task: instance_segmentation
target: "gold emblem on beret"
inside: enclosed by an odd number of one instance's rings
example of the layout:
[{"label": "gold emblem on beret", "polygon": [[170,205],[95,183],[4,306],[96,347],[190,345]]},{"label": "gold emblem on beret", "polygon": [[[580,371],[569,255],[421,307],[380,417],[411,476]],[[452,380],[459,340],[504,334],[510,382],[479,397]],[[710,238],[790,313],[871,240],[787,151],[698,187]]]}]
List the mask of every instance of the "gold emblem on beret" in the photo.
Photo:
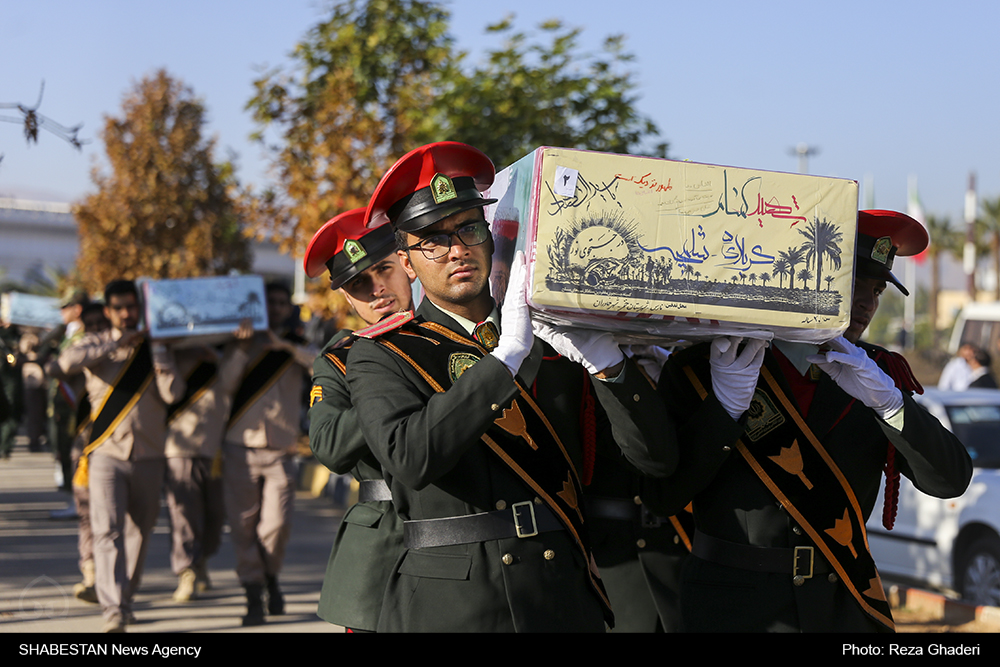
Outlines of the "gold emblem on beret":
[{"label": "gold emblem on beret", "polygon": [[453,384],[466,370],[477,362],[480,359],[471,353],[459,352],[455,352],[449,358],[449,374]]},{"label": "gold emblem on beret", "polygon": [[886,263],[892,247],[892,242],[890,237],[886,236],[878,239],[873,246],[871,255],[871,259],[882,264]]},{"label": "gold emblem on beret", "polygon": [[362,245],[358,241],[351,239],[344,242],[343,252],[344,251],[352,263],[356,263],[367,255],[367,253]]},{"label": "gold emblem on beret", "polygon": [[431,193],[435,203],[440,204],[457,198],[457,193],[454,185],[450,177],[440,173],[436,173],[432,178],[430,182]]}]

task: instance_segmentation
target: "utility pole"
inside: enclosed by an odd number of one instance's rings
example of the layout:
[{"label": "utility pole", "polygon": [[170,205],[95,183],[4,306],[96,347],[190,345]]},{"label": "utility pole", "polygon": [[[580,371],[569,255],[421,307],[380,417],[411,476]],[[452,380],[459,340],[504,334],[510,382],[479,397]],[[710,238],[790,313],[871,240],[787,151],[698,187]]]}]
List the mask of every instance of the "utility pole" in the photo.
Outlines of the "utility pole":
[{"label": "utility pole", "polygon": [[964,216],[966,224],[966,237],[963,255],[963,267],[966,275],[967,291],[971,301],[976,302],[975,270],[976,266],[975,225],[977,210],[976,179],[975,172],[970,172],[969,183],[965,198],[965,205]]},{"label": "utility pole", "polygon": [[815,155],[819,153],[819,148],[807,145],[807,144],[803,142],[798,144],[795,148],[789,150],[789,155],[798,156],[798,173],[803,174],[808,174],[808,159],[811,155]]}]

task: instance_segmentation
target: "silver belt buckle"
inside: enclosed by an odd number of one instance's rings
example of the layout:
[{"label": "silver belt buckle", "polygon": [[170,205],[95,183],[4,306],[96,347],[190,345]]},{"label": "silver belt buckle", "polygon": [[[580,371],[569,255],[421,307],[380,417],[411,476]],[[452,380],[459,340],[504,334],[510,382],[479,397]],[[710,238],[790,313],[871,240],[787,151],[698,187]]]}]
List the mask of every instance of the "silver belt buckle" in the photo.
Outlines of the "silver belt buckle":
[{"label": "silver belt buckle", "polygon": [[[534,536],[538,534],[533,503],[532,501],[523,501],[518,503],[513,504],[511,508],[513,516],[516,533],[518,538],[524,538]],[[530,527],[521,523],[524,518],[530,518]],[[522,511],[527,506],[527,512]]]},{"label": "silver belt buckle", "polygon": [[[814,547],[810,546],[798,546],[794,548],[793,557],[793,578],[809,579],[813,577],[814,563]],[[800,574],[800,565],[799,567],[800,558],[808,557],[808,563],[807,574]]]}]

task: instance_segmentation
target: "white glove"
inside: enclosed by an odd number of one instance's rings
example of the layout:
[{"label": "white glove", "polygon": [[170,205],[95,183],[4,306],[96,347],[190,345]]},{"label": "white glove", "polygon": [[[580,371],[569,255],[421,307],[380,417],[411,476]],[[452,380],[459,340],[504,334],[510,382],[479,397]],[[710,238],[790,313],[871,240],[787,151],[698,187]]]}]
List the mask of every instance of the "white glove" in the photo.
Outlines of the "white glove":
[{"label": "white glove", "polygon": [[540,322],[533,322],[534,334],[547,342],[561,355],[584,366],[590,374],[595,374],[623,362],[624,355],[613,336],[610,332],[559,326],[550,326]]},{"label": "white glove", "polygon": [[710,355],[712,386],[716,397],[733,420],[738,420],[749,407],[754,394],[767,342],[760,339],[749,339],[741,353],[737,354],[742,337],[718,337],[712,341]]},{"label": "white glove", "polygon": [[671,353],[671,350],[661,347],[652,345],[630,345],[625,351],[626,355],[633,359],[646,373],[654,383],[658,383],[662,368],[667,359]]},{"label": "white glove", "polygon": [[504,302],[501,310],[502,330],[497,346],[491,353],[509,369],[512,375],[516,375],[521,365],[530,352],[533,342],[532,326],[528,306],[525,298],[526,266],[524,255],[520,250],[514,257]]},{"label": "white glove", "polygon": [[893,381],[862,349],[840,336],[827,343],[833,350],[808,356],[806,360],[817,365],[824,371],[848,394],[874,410],[884,420],[896,414],[903,406],[902,394]]}]

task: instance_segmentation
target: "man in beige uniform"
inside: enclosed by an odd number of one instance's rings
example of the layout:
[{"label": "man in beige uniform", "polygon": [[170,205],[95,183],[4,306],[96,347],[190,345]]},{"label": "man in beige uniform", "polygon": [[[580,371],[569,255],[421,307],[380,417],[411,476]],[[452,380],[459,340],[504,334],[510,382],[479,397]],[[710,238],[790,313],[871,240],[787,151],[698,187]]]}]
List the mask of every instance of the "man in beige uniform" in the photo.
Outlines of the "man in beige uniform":
[{"label": "man in beige uniform", "polygon": [[232,411],[223,446],[225,503],[235,553],[238,578],[246,591],[248,607],[243,626],[259,625],[264,622],[263,593],[266,585],[268,596],[268,614],[277,615],[284,613],[284,601],[277,581],[289,536],[294,494],[294,456],[298,436],[304,384],[316,353],[303,345],[304,340],[287,330],[293,312],[288,289],[278,283],[267,286],[269,332],[255,334],[248,351],[249,362],[233,401]]},{"label": "man in beige uniform", "polygon": [[185,383],[174,367],[173,355],[166,346],[148,341],[145,334],[136,330],[139,320],[139,296],[133,281],[118,280],[110,282],[105,291],[105,312],[113,327],[102,334],[88,334],[79,345],[68,349],[60,357],[60,366],[67,375],[84,369],[94,425],[85,453],[89,481],[97,596],[103,610],[106,632],[122,632],[134,618],[131,608],[132,596],[138,587],[150,535],[157,519],[164,469],[166,406],[182,398]]},{"label": "man in beige uniform", "polygon": [[166,496],[170,514],[172,538],[171,565],[179,580],[173,599],[177,602],[187,602],[209,587],[207,559],[218,551],[225,517],[221,467],[214,464],[220,452],[234,393],[239,384],[248,361],[247,352],[253,331],[251,322],[246,321],[236,333],[237,340],[226,345],[221,355],[214,348],[202,347],[176,351],[178,371],[185,378],[186,392],[182,399],[168,408],[166,455]]}]

